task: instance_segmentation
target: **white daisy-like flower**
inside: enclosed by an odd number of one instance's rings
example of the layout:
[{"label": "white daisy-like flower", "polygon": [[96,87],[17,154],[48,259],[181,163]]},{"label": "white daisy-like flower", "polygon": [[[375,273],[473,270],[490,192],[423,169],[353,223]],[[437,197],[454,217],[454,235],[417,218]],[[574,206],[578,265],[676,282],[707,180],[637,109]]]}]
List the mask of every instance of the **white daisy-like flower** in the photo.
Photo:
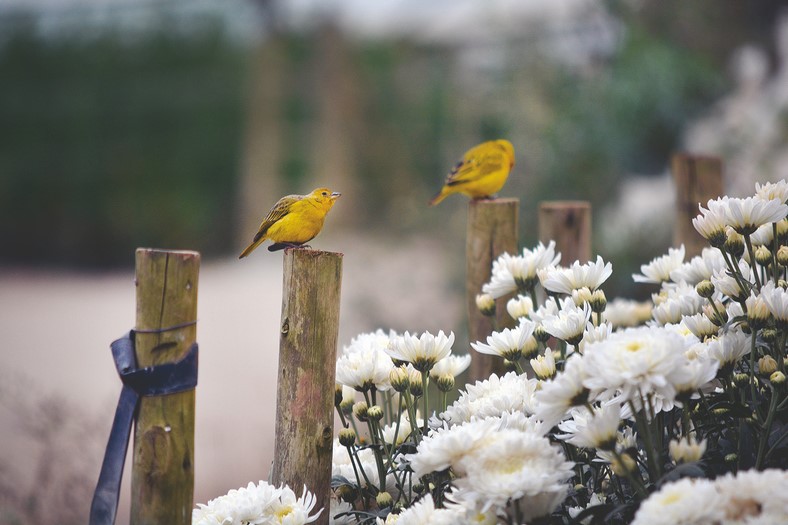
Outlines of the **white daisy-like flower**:
[{"label": "white daisy-like flower", "polygon": [[466,385],[466,390],[460,392],[460,396],[440,417],[454,424],[469,421],[473,418],[481,418],[499,416],[506,412],[521,411],[527,414],[533,414],[535,406],[534,396],[538,381],[512,371],[499,378],[496,374],[492,374],[489,379]]},{"label": "white daisy-like flower", "polygon": [[350,347],[345,348],[336,363],[336,381],[341,384],[362,391],[367,390],[373,387],[383,391],[388,390],[390,386],[389,376],[394,366],[390,356],[385,352],[389,341],[387,336],[384,342],[375,337],[363,337],[363,335],[374,335],[372,334],[364,334],[352,342]]},{"label": "white daisy-like flower", "polygon": [[513,319],[517,319],[528,316],[534,309],[533,301],[529,296],[519,295],[518,296],[511,298],[507,303],[506,307],[509,314]]},{"label": "white daisy-like flower", "polygon": [[543,324],[544,320],[557,315],[559,311],[559,305],[555,298],[549,296],[542,305],[541,305],[529,315],[530,319],[537,324]]},{"label": "white daisy-like flower", "polygon": [[[446,509],[454,510],[458,512],[459,516],[457,523],[464,525],[497,525],[499,522],[498,513],[505,511],[495,506],[485,510],[481,504],[470,499],[464,498],[461,494],[458,496],[459,491],[455,489],[452,492],[447,494],[447,499],[444,503]],[[451,498],[458,498],[457,502],[451,501]]]},{"label": "white daisy-like flower", "polygon": [[[770,223],[763,225],[756,230],[751,236],[751,241],[754,247],[761,246],[766,246],[770,245],[772,241],[774,236],[774,232],[773,225]],[[749,253],[745,252],[745,256],[749,257]]]},{"label": "white daisy-like flower", "polygon": [[508,429],[498,431],[473,451],[462,458],[460,469],[466,473],[454,481],[459,493],[453,495],[454,500],[480,502],[483,510],[492,506],[502,507],[510,500],[520,500],[520,508],[524,511],[523,519],[527,521],[552,512],[565,498],[569,488],[567,482],[572,476],[572,463],[566,461],[559,447],[551,445],[547,438],[535,434]]},{"label": "white daisy-like flower", "polygon": [[761,288],[760,296],[765,303],[769,311],[781,326],[788,325],[788,293],[784,288],[774,286],[773,282],[770,281]]},{"label": "white daisy-like flower", "polygon": [[633,274],[633,280],[636,282],[651,283],[662,283],[670,280],[670,273],[681,266],[683,262],[685,254],[685,249],[683,244],[678,248],[669,248],[668,254],[653,259],[650,263],[641,266],[641,270],[642,274]]},{"label": "white daisy-like flower", "polygon": [[455,525],[460,522],[464,517],[463,513],[455,508],[436,508],[432,499],[432,496],[428,493],[427,495],[401,512],[396,520],[396,525]]},{"label": "white daisy-like flower", "polygon": [[670,272],[670,280],[676,283],[685,282],[690,285],[695,286],[703,280],[710,280],[712,276],[715,272],[726,269],[724,257],[718,249],[710,248],[704,248],[701,256],[695,256],[687,262],[682,264]]},{"label": "white daisy-like flower", "polygon": [[723,517],[722,507],[724,503],[713,482],[705,479],[684,478],[674,482],[663,485],[658,491],[650,495],[639,507],[632,525],[712,525],[721,522]]},{"label": "white daisy-like flower", "polygon": [[720,247],[725,243],[727,222],[726,215],[726,207],[723,202],[727,197],[714,200],[709,200],[706,209],[699,205],[700,214],[692,220],[693,226],[700,235],[710,242],[712,246],[716,248]]},{"label": "white daisy-like flower", "polygon": [[709,358],[713,359],[719,364],[719,368],[724,368],[728,366],[732,366],[742,357],[750,352],[750,336],[737,329],[731,329],[717,339],[709,342],[707,346],[707,354]]},{"label": "white daisy-like flower", "polygon": [[727,225],[732,227],[738,234],[749,235],[762,225],[779,221],[788,215],[788,205],[779,199],[772,199],[766,200],[760,197],[730,198],[724,200]]},{"label": "white daisy-like flower", "polygon": [[549,291],[571,295],[573,290],[578,290],[582,288],[587,288],[592,291],[596,289],[609,278],[612,273],[612,266],[610,262],[606,263],[598,255],[596,261],[583,264],[576,260],[569,268],[551,267],[540,270],[538,274],[542,286]]},{"label": "white daisy-like flower", "polygon": [[311,515],[317,500],[305,487],[302,495],[299,499],[288,486],[275,487],[262,480],[257,485],[250,482],[247,487],[231,490],[225,495],[210,501],[205,505],[199,504],[192,514],[192,525],[237,524],[269,524],[302,525],[316,521],[323,510]]},{"label": "white daisy-like flower", "polygon": [[700,313],[690,316],[684,316],[682,321],[687,328],[697,337],[702,340],[709,337],[716,336],[719,331],[719,327],[713,323],[711,321],[706,315]]},{"label": "white daisy-like flower", "polygon": [[624,330],[611,334],[607,339],[587,346],[583,357],[586,376],[583,385],[592,390],[599,390],[609,395],[615,395],[621,402],[632,401],[639,410],[642,395],[656,394],[668,400],[672,400],[675,393],[671,379],[679,373],[686,362],[684,355],[685,347],[683,339],[673,332],[660,327],[638,327]]},{"label": "white daisy-like flower", "polygon": [[[382,430],[383,438],[385,443],[399,445],[403,443],[410,435],[413,430],[409,417],[403,415],[399,422],[399,427],[396,422],[386,425]],[[422,427],[424,423],[423,419],[417,418],[417,426]]]},{"label": "white daisy-like flower", "polygon": [[[725,269],[720,269],[712,275],[711,280],[716,290],[721,293],[730,298],[735,299],[743,295],[748,295],[750,290],[743,290],[734,276],[733,276]],[[746,261],[742,260],[738,262],[741,273],[741,278],[744,283],[752,283],[751,270],[749,265]]]},{"label": "white daisy-like flower", "polygon": [[707,443],[705,439],[698,442],[694,436],[689,436],[678,440],[674,439],[669,442],[669,453],[674,462],[679,463],[687,463],[699,461],[705,452],[707,447]]},{"label": "white daisy-like flower", "polygon": [[585,347],[589,344],[603,340],[613,333],[613,328],[612,324],[608,322],[604,322],[598,325],[594,325],[592,322],[588,322],[583,337],[578,346],[578,350],[581,354],[585,352]]},{"label": "white daisy-like flower", "polygon": [[435,363],[449,355],[455,338],[452,331],[447,337],[442,330],[436,335],[424,331],[421,336],[411,335],[407,332],[403,335],[393,339],[386,351],[390,356],[396,359],[409,362],[418,370],[422,372],[429,371]]},{"label": "white daisy-like flower", "polygon": [[556,265],[560,260],[561,255],[555,253],[555,242],[551,241],[546,247],[540,242],[533,250],[523,249],[522,256],[514,256],[505,253],[493,262],[490,282],[483,286],[482,291],[491,295],[496,299],[520,289],[530,289],[537,281],[537,270],[543,268]]},{"label": "white daisy-like flower", "polygon": [[788,201],[788,182],[784,179],[776,182],[766,182],[762,184],[757,181],[755,186],[756,190],[756,196],[764,200],[771,200],[775,199],[785,203]]},{"label": "white daisy-like flower", "polygon": [[556,376],[553,380],[542,383],[542,387],[535,395],[536,404],[535,413],[536,418],[542,421],[547,428],[552,427],[567,417],[571,408],[585,404],[589,399],[589,389],[584,386],[584,381],[587,376],[583,363],[583,357],[573,356],[566,360],[564,370]]},{"label": "white daisy-like flower", "polygon": [[282,493],[279,499],[275,501],[271,509],[273,517],[272,523],[284,525],[303,525],[317,520],[323,509],[320,509],[315,515],[310,515],[317,502],[316,498],[312,493],[308,492],[305,486],[301,497],[296,497],[295,493],[288,487],[284,485]]},{"label": "white daisy-like flower", "polygon": [[552,378],[556,373],[556,368],[554,354],[550,348],[546,348],[544,354],[545,355],[538,355],[535,359],[531,359],[530,362],[532,368],[539,379],[546,380]]},{"label": "white daisy-like flower", "polygon": [[576,409],[574,420],[575,424],[574,431],[567,435],[556,436],[578,447],[611,450],[615,447],[618,430],[621,419],[621,412],[620,405],[613,403],[594,410],[594,414],[589,414],[587,409],[582,420],[578,420],[577,415],[583,411]]},{"label": "white daisy-like flower", "polygon": [[430,377],[436,379],[441,376],[450,375],[455,378],[458,376],[468,368],[471,362],[471,354],[466,354],[461,356],[455,355],[449,355],[438,361],[430,371]]},{"label": "white daisy-like flower", "polygon": [[720,496],[725,525],[772,524],[779,524],[788,523],[788,497],[784,488],[788,485],[788,471],[775,469],[769,469],[761,472],[755,470],[741,471],[737,474],[730,473],[715,479],[715,486]]},{"label": "white daisy-like flower", "polygon": [[473,452],[480,444],[489,439],[499,429],[500,421],[492,418],[486,419],[480,418],[454,425],[441,427],[427,435],[418,445],[416,453],[405,456],[414,472],[414,476],[419,478],[430,473],[442,471],[454,466],[457,474],[464,473],[456,467],[464,456]]},{"label": "white daisy-like flower", "polygon": [[642,324],[652,318],[652,313],[653,303],[646,301],[638,301],[620,298],[616,298],[608,302],[603,315],[603,319],[611,323],[614,328],[634,327]]},{"label": "white daisy-like flower", "polygon": [[535,326],[533,322],[523,318],[516,328],[505,328],[499,332],[493,332],[487,339],[487,344],[479,342],[471,343],[471,347],[475,350],[480,353],[491,355],[496,355],[512,361],[517,361],[522,355],[528,339],[532,336]]},{"label": "white daisy-like flower", "polygon": [[574,304],[571,298],[561,299],[561,310],[554,316],[544,319],[542,324],[546,332],[573,345],[577,345],[582,338],[586,326],[590,318],[591,312],[590,307],[587,303],[581,308]]},{"label": "white daisy-like flower", "polygon": [[[677,404],[682,405],[687,399],[698,397],[698,391],[707,391],[709,383],[715,379],[719,364],[716,360],[706,357],[705,352],[703,357],[697,356],[691,360],[687,354],[693,350],[689,350],[684,354],[688,360],[684,365],[682,373],[674,375],[672,378],[674,388],[676,392]],[[691,349],[696,347],[692,346]]]}]

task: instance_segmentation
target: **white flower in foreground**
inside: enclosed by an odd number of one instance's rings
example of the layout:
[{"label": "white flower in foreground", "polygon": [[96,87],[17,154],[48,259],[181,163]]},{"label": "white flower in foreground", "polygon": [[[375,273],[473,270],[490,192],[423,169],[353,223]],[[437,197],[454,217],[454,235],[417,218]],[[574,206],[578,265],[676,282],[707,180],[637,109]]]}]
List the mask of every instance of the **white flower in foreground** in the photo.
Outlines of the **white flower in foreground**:
[{"label": "white flower in foreground", "polygon": [[642,324],[651,319],[653,306],[651,302],[643,302],[627,299],[617,298],[609,301],[603,313],[603,319],[611,323],[614,328],[634,327]]},{"label": "white flower in foreground", "polygon": [[744,198],[728,198],[724,201],[727,225],[732,227],[738,234],[749,235],[762,225],[779,221],[788,215],[788,206],[779,199],[764,199],[757,196]]},{"label": "white flower in foreground", "polygon": [[660,490],[650,495],[639,508],[631,525],[713,525],[721,522],[723,516],[722,509],[723,502],[713,483],[709,480],[684,478],[678,481],[664,485]]},{"label": "white flower in foreground", "polygon": [[719,364],[719,368],[723,368],[732,366],[742,357],[750,352],[750,336],[739,330],[731,329],[716,340],[710,341],[707,347],[707,353],[708,357],[714,360]]},{"label": "white flower in foreground", "polygon": [[701,256],[695,256],[687,262],[682,264],[670,272],[670,280],[676,283],[685,282],[694,287],[703,280],[709,280],[715,272],[726,268],[724,259],[721,252],[717,249],[711,248],[704,248]]},{"label": "white flower in foreground", "polygon": [[[697,357],[688,361],[684,366],[684,370],[680,374],[676,374],[672,379],[674,388],[676,392],[677,403],[681,404],[691,398],[699,397],[698,392],[700,390],[706,391],[710,382],[715,379],[719,364],[716,360],[705,357]],[[686,357],[689,351],[684,353]]]},{"label": "white flower in foreground", "polygon": [[681,373],[686,362],[684,341],[680,336],[666,329],[657,327],[639,327],[625,330],[611,334],[607,339],[587,346],[583,357],[586,376],[584,384],[588,389],[604,391],[606,395],[616,395],[620,401],[633,401],[639,410],[642,395],[657,394],[668,400],[672,400],[675,394],[672,379]]},{"label": "white flower in foreground", "polygon": [[769,311],[782,326],[788,325],[788,292],[781,287],[777,287],[770,281],[762,287],[760,295],[767,307]]},{"label": "white flower in foreground", "polygon": [[564,370],[556,376],[553,380],[543,383],[541,388],[535,395],[536,404],[535,415],[539,420],[543,421],[546,427],[550,428],[568,416],[569,410],[573,407],[583,405],[589,400],[589,390],[583,385],[586,375],[582,357],[573,356],[566,360]]},{"label": "white flower in foreground", "polygon": [[549,291],[571,295],[573,290],[577,290],[585,287],[592,291],[596,289],[609,278],[612,273],[612,266],[610,262],[606,263],[598,255],[596,261],[583,264],[576,260],[569,268],[549,267],[537,272],[543,287]]},{"label": "white flower in foreground", "polygon": [[509,254],[503,254],[493,262],[490,282],[483,286],[482,291],[491,295],[496,299],[520,289],[526,290],[534,286],[537,280],[537,270],[543,268],[556,265],[560,260],[561,254],[555,254],[555,242],[551,240],[546,248],[541,242],[533,250],[523,249],[523,256],[513,256]]},{"label": "white flower in foreground", "polygon": [[521,411],[527,414],[534,414],[534,394],[536,390],[537,380],[527,378],[525,374],[519,375],[514,372],[510,372],[499,378],[496,374],[491,375],[489,379],[466,385],[466,391],[460,391],[460,397],[441,415],[444,419],[454,424],[469,421],[473,418],[481,418],[499,416],[506,412]]},{"label": "white flower in foreground", "polygon": [[547,438],[535,434],[505,428],[497,432],[461,460],[461,469],[465,474],[454,481],[459,493],[453,495],[457,500],[470,501],[481,504],[483,509],[493,506],[503,507],[509,499],[520,500],[520,507],[524,513],[523,519],[527,521],[552,512],[565,498],[569,488],[567,482],[572,476],[572,463],[566,461],[560,449],[550,444]]},{"label": "white flower in foreground", "polygon": [[611,404],[595,410],[591,416],[586,415],[582,425],[577,425],[574,432],[567,437],[561,435],[561,438],[579,447],[586,448],[592,448],[606,450],[613,450],[616,444],[618,429],[621,419],[620,414],[621,412],[619,404]]},{"label": "white flower in foreground", "polygon": [[279,499],[273,503],[272,509],[274,518],[273,523],[285,525],[303,525],[317,520],[322,511],[322,509],[316,514],[311,516],[309,515],[315,506],[317,501],[315,496],[304,488],[301,498],[297,498],[294,492],[289,487],[284,486],[283,491]]},{"label": "white flower in foreground", "polygon": [[588,322],[583,337],[578,346],[578,350],[581,354],[585,352],[585,347],[589,344],[601,341],[605,339],[614,332],[612,324],[608,322],[604,322],[597,326],[590,322]]},{"label": "white flower in foreground", "polygon": [[582,338],[586,325],[590,318],[591,312],[590,308],[588,304],[584,304],[582,308],[575,305],[570,297],[561,301],[561,309],[555,316],[544,319],[543,326],[546,332],[573,345],[577,345]]},{"label": "white flower in foreground", "polygon": [[764,200],[771,200],[775,199],[784,202],[788,201],[788,182],[784,179],[783,179],[774,183],[768,181],[762,184],[757,182],[755,186],[756,190],[756,196]]},{"label": "white flower in foreground", "polygon": [[641,266],[641,270],[642,274],[633,274],[633,280],[636,282],[651,283],[661,283],[670,280],[670,273],[681,266],[683,262],[685,254],[685,249],[682,244],[679,248],[669,248],[668,254],[653,259],[650,263]]},{"label": "white flower in foreground", "polygon": [[694,227],[702,237],[709,241],[713,248],[717,248],[723,246],[726,240],[726,225],[727,227],[726,210],[722,200],[728,197],[724,197],[721,199],[713,200],[709,200],[706,209],[699,205],[700,215],[691,220]]},{"label": "white flower in foreground", "polygon": [[519,295],[508,301],[506,307],[509,314],[513,319],[517,319],[528,316],[534,309],[533,301],[529,296]]},{"label": "white flower in foreground", "polygon": [[[730,274],[726,269],[722,269],[715,272],[712,276],[711,280],[716,290],[730,298],[735,299],[743,295],[749,295],[749,290],[743,291],[736,278]],[[741,272],[741,278],[744,283],[752,283],[750,266],[743,259],[739,263],[739,268]]]},{"label": "white flower in foreground", "polygon": [[753,470],[741,472],[735,475],[730,473],[715,479],[715,485],[721,497],[721,503],[726,525],[741,524],[781,524],[788,523],[788,494],[784,488],[788,485],[788,471],[772,469],[759,472]]},{"label": "white flower in foreground", "polygon": [[[412,426],[410,420],[407,416],[404,415],[399,421],[399,425],[393,423],[385,426],[382,430],[383,438],[385,443],[399,445],[403,443],[410,435],[412,431]],[[423,419],[417,418],[417,426],[422,427],[424,423]]]},{"label": "white flower in foreground", "polygon": [[[414,472],[414,476],[419,478],[432,472],[442,471],[456,466],[465,455],[470,453],[483,442],[491,438],[493,434],[499,430],[500,422],[491,418],[489,419],[477,419],[449,427],[439,428],[425,437],[418,446],[416,453],[405,456]],[[457,475],[463,472],[457,471]]]},{"label": "white flower in foreground", "polygon": [[685,326],[697,337],[702,340],[717,335],[719,331],[719,327],[714,324],[706,315],[700,313],[690,316],[684,316],[682,320]]},{"label": "white flower in foreground", "polygon": [[470,354],[466,354],[461,356],[455,355],[449,355],[438,361],[430,371],[430,377],[436,379],[441,376],[445,376],[450,375],[455,378],[458,376],[468,368],[472,359]]},{"label": "white flower in foreground", "polygon": [[471,347],[477,352],[490,355],[496,355],[512,361],[517,361],[522,355],[527,342],[532,335],[535,327],[534,323],[526,319],[522,319],[517,327],[511,329],[505,328],[499,332],[493,332],[487,339],[487,344],[479,342],[471,343]]},{"label": "white flower in foreground", "polygon": [[674,462],[679,463],[686,463],[699,461],[702,457],[706,450],[707,444],[705,439],[698,442],[694,436],[690,436],[687,438],[675,439],[670,441],[669,446],[669,453]]},{"label": "white flower in foreground", "polygon": [[237,524],[272,524],[303,525],[317,520],[323,509],[312,515],[310,515],[316,503],[316,497],[305,488],[301,497],[297,498],[291,489],[286,486],[276,488],[261,480],[257,485],[251,482],[245,487],[229,491],[227,495],[209,501],[207,505],[198,504],[198,508],[192,511],[192,525]]},{"label": "white flower in foreground", "polygon": [[[354,339],[355,345],[353,343],[343,351],[336,364],[336,381],[343,385],[362,391],[367,390],[373,387],[384,391],[390,388],[389,376],[394,365],[386,350],[389,340],[387,336],[384,344],[379,344],[371,338],[363,338],[363,345],[358,339]],[[374,334],[364,334],[361,336]]]},{"label": "white flower in foreground", "polygon": [[550,348],[546,348],[544,355],[539,355],[534,359],[530,360],[531,367],[538,378],[544,380],[551,379],[556,373],[556,366],[553,352]]},{"label": "white flower in foreground", "polygon": [[[761,246],[768,246],[772,241],[774,236],[774,232],[773,225],[770,223],[763,225],[756,230],[751,236],[751,241],[754,247]],[[748,253],[744,254],[749,257]]]},{"label": "white flower in foreground", "polygon": [[396,521],[396,525],[455,525],[460,522],[464,516],[461,512],[456,509],[446,509],[436,508],[429,492],[427,495],[400,513]]},{"label": "white flower in foreground", "polygon": [[448,338],[441,329],[437,336],[425,331],[421,336],[411,335],[407,332],[403,335],[393,339],[386,351],[392,357],[399,360],[410,362],[418,370],[422,372],[429,371],[435,363],[449,355],[454,341],[454,335],[451,331]]}]

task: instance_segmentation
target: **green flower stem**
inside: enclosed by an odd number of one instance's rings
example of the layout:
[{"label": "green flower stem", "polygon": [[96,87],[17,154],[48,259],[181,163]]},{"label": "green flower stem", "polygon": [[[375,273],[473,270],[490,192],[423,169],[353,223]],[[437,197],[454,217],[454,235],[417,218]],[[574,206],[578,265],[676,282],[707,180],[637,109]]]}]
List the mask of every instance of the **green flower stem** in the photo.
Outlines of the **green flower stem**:
[{"label": "green flower stem", "polygon": [[[654,446],[651,434],[651,428],[646,416],[645,409],[636,412],[633,401],[629,400],[628,402],[633,413],[636,419],[636,424],[643,438],[646,451],[647,461],[650,479],[655,482],[659,477],[660,470],[656,458],[657,453]],[[641,404],[643,400],[641,395]]]},{"label": "green flower stem", "polygon": [[[362,487],[358,471],[356,464],[357,458],[354,459],[354,454],[352,445],[346,447],[348,452],[354,472],[356,480],[359,493],[363,495]],[[367,486],[371,486],[362,466],[361,470],[366,482],[367,482]],[[365,495],[363,496],[365,509],[369,508],[367,497]]]},{"label": "green flower stem", "polygon": [[635,489],[635,490],[640,497],[640,499],[645,499],[648,495],[642,480],[639,476],[635,476],[635,474],[627,469],[626,464],[623,460],[621,455],[614,446],[612,453],[623,469],[626,469],[626,476]]},{"label": "green flower stem", "polygon": [[771,254],[772,256],[772,267],[773,281],[775,286],[777,286],[779,279],[779,268],[777,262],[776,255],[779,244],[778,242],[777,223],[772,223],[773,238]]},{"label": "green flower stem", "polygon": [[723,322],[724,318],[722,314],[718,308],[715,302],[712,298],[708,298],[707,300],[710,304],[721,323]]},{"label": "green flower stem", "polygon": [[368,421],[371,435],[373,435],[373,441],[377,446],[372,447],[374,454],[378,471],[380,485],[379,490],[382,492],[386,491],[386,475],[387,471],[383,462],[383,453],[386,449],[382,434],[382,430],[378,422],[368,418]]},{"label": "green flower stem", "polygon": [[749,361],[749,379],[751,395],[751,405],[753,412],[755,411],[756,401],[755,371],[756,338],[757,334],[757,329],[751,327],[752,334],[751,335],[751,343]]},{"label": "green flower stem", "polygon": [[449,392],[446,391],[442,392],[441,413],[446,411],[448,402],[448,393]]},{"label": "green flower stem", "polygon": [[519,359],[514,361],[513,362],[515,366],[515,369],[518,375],[521,375],[525,372],[520,364]]},{"label": "green flower stem", "polygon": [[532,301],[533,306],[534,310],[538,308],[537,296],[536,295],[535,286],[531,286],[528,291]]},{"label": "green flower stem", "polygon": [[423,435],[426,436],[428,431],[428,421],[429,417],[428,406],[429,408],[428,399],[428,371],[422,371],[421,374],[422,378],[423,398],[424,416]]},{"label": "green flower stem", "polygon": [[760,290],[761,286],[761,281],[759,277],[758,270],[758,265],[755,259],[754,252],[750,238],[749,233],[744,235],[745,244],[747,248],[750,258],[752,271],[757,289]]},{"label": "green flower stem", "polygon": [[405,401],[408,414],[410,418],[412,431],[416,445],[420,444],[421,438],[421,432],[417,422],[414,405],[414,400],[411,396],[410,392],[406,390],[403,394],[405,398]]},{"label": "green flower stem", "polygon": [[[726,265],[736,281],[737,284],[742,292],[742,295],[745,295],[747,290],[744,285],[741,276],[741,272],[738,266],[738,264],[732,256],[729,258],[727,253],[721,246],[719,249],[723,256]],[[741,303],[744,313],[747,313],[747,309],[745,301],[736,301]]]},{"label": "green flower stem", "polygon": [[768,439],[776,412],[779,396],[779,390],[772,385],[772,397],[771,397],[769,409],[764,427],[760,439],[758,452],[755,466],[756,470],[761,470],[764,458],[764,454],[768,443]]}]

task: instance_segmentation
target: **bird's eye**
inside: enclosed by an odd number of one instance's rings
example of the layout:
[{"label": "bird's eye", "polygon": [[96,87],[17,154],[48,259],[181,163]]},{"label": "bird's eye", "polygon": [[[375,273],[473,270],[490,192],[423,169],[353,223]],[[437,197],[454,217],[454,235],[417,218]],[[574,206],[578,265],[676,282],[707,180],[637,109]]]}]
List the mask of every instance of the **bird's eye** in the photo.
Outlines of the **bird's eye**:
[{"label": "bird's eye", "polygon": [[322,194],[322,196],[326,196],[329,194],[325,191],[323,191]]}]

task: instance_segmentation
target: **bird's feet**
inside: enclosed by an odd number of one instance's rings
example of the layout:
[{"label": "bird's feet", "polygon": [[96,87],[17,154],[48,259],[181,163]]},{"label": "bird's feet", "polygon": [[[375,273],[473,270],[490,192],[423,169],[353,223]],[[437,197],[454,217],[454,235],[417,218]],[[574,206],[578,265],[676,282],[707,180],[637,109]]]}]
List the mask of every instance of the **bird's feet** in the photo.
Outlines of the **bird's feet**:
[{"label": "bird's feet", "polygon": [[279,242],[281,243],[277,243],[271,244],[267,249],[272,252],[284,249],[293,248],[298,248],[307,247],[311,249],[308,245],[304,245],[295,243]]}]

